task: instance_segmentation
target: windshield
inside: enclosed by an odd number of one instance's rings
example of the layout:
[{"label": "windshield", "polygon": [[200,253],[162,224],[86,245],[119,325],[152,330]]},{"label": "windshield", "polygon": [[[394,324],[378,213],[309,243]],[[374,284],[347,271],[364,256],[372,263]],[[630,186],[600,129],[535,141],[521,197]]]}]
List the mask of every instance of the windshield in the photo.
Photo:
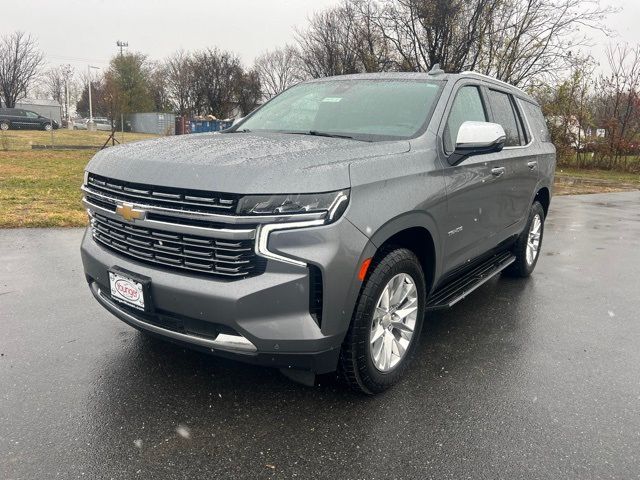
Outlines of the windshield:
[{"label": "windshield", "polygon": [[238,131],[272,131],[286,133],[315,134],[327,134],[371,141],[393,139],[403,139],[415,136],[429,119],[441,89],[441,82],[418,80],[399,80],[336,80],[301,84],[286,91],[266,104],[238,126]]}]

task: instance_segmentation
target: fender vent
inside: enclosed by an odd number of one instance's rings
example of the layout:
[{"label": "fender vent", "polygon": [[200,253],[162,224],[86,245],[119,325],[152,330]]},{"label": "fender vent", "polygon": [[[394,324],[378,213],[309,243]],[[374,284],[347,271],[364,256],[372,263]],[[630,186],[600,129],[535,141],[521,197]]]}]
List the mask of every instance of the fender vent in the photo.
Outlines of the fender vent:
[{"label": "fender vent", "polygon": [[310,264],[308,268],[309,270],[309,310],[311,315],[319,326],[321,326],[322,319],[323,297],[323,293],[322,274],[319,268]]}]

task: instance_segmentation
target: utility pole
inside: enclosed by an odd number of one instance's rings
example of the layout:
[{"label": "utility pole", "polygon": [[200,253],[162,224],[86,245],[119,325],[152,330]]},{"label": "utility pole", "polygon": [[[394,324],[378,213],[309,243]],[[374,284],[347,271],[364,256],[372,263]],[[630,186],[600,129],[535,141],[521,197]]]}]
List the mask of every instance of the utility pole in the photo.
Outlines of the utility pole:
[{"label": "utility pole", "polygon": [[61,67],[65,77],[65,115],[67,122],[67,129],[73,129],[70,120],[69,105],[70,101],[69,82],[70,78],[72,74],[72,69],[71,65],[67,64]]},{"label": "utility pole", "polygon": [[89,107],[89,120],[87,123],[87,131],[95,131],[95,124],[93,120],[92,100],[91,83],[91,69],[99,69],[99,67],[88,65],[88,85]]},{"label": "utility pole", "polygon": [[120,50],[120,57],[124,56],[123,55],[123,50],[128,47],[128,42],[126,42],[118,40],[116,43],[117,46]]}]

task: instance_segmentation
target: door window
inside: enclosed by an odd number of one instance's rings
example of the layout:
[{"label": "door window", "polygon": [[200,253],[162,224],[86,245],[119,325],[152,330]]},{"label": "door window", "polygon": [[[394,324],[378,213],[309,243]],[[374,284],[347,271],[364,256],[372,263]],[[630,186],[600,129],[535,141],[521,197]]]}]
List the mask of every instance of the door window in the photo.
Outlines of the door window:
[{"label": "door window", "polygon": [[489,90],[489,95],[494,121],[502,126],[506,134],[506,138],[505,147],[525,145],[527,141],[524,133],[523,128],[519,122],[519,116],[514,107],[513,100],[509,94],[494,90]]},{"label": "door window", "polygon": [[30,118],[39,118],[38,114],[34,113],[36,112],[26,111],[26,115]]},{"label": "door window", "polygon": [[443,135],[444,139],[444,148],[446,153],[452,153],[455,149],[458,132],[462,124],[466,121],[474,121],[487,122],[487,117],[478,86],[463,86],[457,93],[449,114]]}]

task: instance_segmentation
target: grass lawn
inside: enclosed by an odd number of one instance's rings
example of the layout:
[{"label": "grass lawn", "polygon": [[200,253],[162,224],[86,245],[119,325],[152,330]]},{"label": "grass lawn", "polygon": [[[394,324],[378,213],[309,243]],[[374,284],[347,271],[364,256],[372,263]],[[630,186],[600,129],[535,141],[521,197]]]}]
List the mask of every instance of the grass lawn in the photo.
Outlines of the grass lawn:
[{"label": "grass lawn", "polygon": [[[31,131],[0,132],[0,228],[35,227],[62,227],[85,226],[87,219],[81,201],[81,186],[85,165],[96,152],[91,150],[71,150],[65,151],[45,150],[30,150],[33,144],[51,144],[51,133]],[[640,189],[640,175],[606,171],[557,168],[555,194],[597,193]],[[59,130],[54,132],[54,145],[81,145],[102,146],[109,132],[94,132]],[[153,138],[149,135],[125,133],[121,141],[125,142]]]},{"label": "grass lawn", "polygon": [[[26,131],[0,132],[0,228],[29,227],[61,227],[82,226],[86,224],[86,214],[81,204],[80,186],[82,182],[84,167],[96,151],[91,150],[47,151],[31,150],[31,144],[50,144],[52,135],[48,132]],[[59,130],[54,132],[54,144],[101,146],[110,132],[94,132]],[[120,140],[125,142],[153,138],[155,136],[126,133]]]},{"label": "grass lawn", "polygon": [[556,195],[602,193],[627,191],[640,189],[640,174],[604,170],[578,169],[574,168],[558,167],[556,171],[555,193]]},{"label": "grass lawn", "polygon": [[[15,151],[16,150],[31,150],[31,145],[73,145],[101,147],[107,139],[110,133],[105,131],[95,132],[76,130],[59,129],[52,132],[27,130],[11,130],[4,132],[0,131],[0,151],[5,150]],[[153,135],[130,133],[124,133],[116,132],[116,139],[122,143],[146,139],[156,137]]]}]

